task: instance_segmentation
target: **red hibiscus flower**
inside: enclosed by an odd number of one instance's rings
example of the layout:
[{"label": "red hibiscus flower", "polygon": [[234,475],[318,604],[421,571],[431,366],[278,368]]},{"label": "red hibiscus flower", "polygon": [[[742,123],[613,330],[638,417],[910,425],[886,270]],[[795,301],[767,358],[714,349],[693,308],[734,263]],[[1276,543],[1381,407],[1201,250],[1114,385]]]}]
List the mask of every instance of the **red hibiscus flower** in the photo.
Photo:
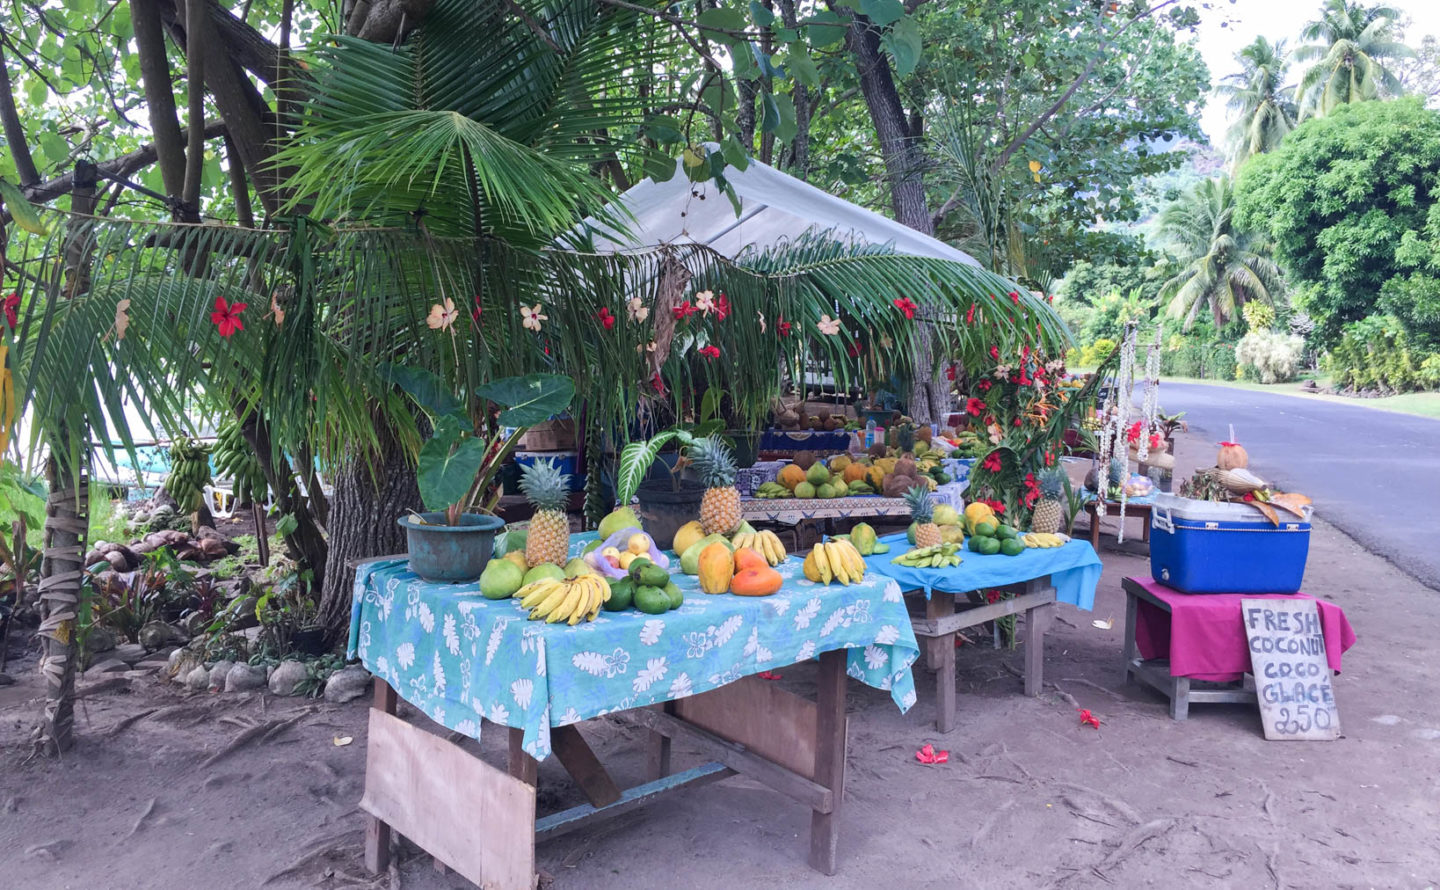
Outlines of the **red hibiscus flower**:
[{"label": "red hibiscus flower", "polygon": [[995,500],[987,500],[982,502],[989,506],[996,515],[1003,515],[1005,511],[1004,505],[1001,501]]},{"label": "red hibiscus flower", "polygon": [[472,320],[478,325],[480,322],[482,313],[481,296],[477,294],[473,299],[473,307],[471,312]]},{"label": "red hibiscus flower", "polygon": [[912,300],[907,297],[902,297],[893,301],[893,305],[901,311],[905,316],[907,320],[913,320],[916,314],[917,306]]},{"label": "red hibiscus flower", "polygon": [[248,304],[239,302],[229,303],[222,297],[217,297],[215,301],[215,309],[211,314],[211,320],[217,326],[220,336],[228,338],[236,332],[245,330],[240,315]]},{"label": "red hibiscus flower", "polygon": [[996,425],[997,421],[993,415],[987,415],[984,419],[985,426],[989,426]]},{"label": "red hibiscus flower", "polygon": [[982,469],[991,472],[1000,472],[1002,468],[1002,461],[998,452],[991,452],[982,462]]},{"label": "red hibiscus flower", "polygon": [[859,342],[853,342],[847,346],[847,352],[850,357],[854,358],[859,357],[862,351],[862,348]]},{"label": "red hibiscus flower", "polygon": [[998,346],[994,346],[990,347],[989,353],[992,359],[998,361],[1000,356]]},{"label": "red hibiscus flower", "polygon": [[777,331],[780,336],[787,337],[790,335],[792,328],[791,322],[784,320],[782,316],[777,323]]},{"label": "red hibiscus flower", "polygon": [[1081,725],[1088,725],[1098,730],[1102,722],[1093,715],[1091,711],[1087,709],[1078,709]]},{"label": "red hibiscus flower", "polygon": [[976,386],[983,392],[988,391],[992,386],[992,382],[988,379],[981,379]]},{"label": "red hibiscus flower", "polygon": [[1157,450],[1161,447],[1162,437],[1157,433],[1151,433],[1149,440],[1149,448],[1152,450]]},{"label": "red hibiscus flower", "polygon": [[663,395],[665,391],[665,387],[663,379],[659,372],[655,372],[652,376],[651,381],[651,386],[656,392]]},{"label": "red hibiscus flower", "polygon": [[723,321],[728,315],[731,309],[731,305],[726,295],[722,292],[716,297],[714,312],[717,319]]},{"label": "red hibiscus flower", "polygon": [[1016,417],[1014,420],[1013,425],[1018,428],[1018,427],[1022,426],[1023,419],[1020,417]]},{"label": "red hibiscus flower", "polygon": [[1044,456],[1044,462],[1046,467],[1050,467],[1054,465],[1055,456],[1053,453],[1047,452]]},{"label": "red hibiscus flower", "polygon": [[673,317],[677,320],[682,320],[695,313],[697,310],[690,301],[685,301],[674,307],[672,311]]},{"label": "red hibiscus flower", "polygon": [[703,356],[712,360],[719,357],[720,351],[717,346],[708,345],[699,349],[698,353]]},{"label": "red hibiscus flower", "polygon": [[12,329],[16,327],[18,320],[18,310],[20,303],[20,298],[17,292],[14,292],[4,299],[3,304],[4,317],[7,324]]},{"label": "red hibiscus flower", "polygon": [[947,367],[946,372],[946,376],[947,380],[952,381],[956,380],[957,374],[956,366],[952,364]]},{"label": "red hibiscus flower", "polygon": [[1136,421],[1132,426],[1128,428],[1126,436],[1128,443],[1133,444],[1138,443],[1143,425],[1143,421]]},{"label": "red hibiscus flower", "polygon": [[986,405],[980,398],[970,397],[966,404],[966,412],[972,416],[979,416],[984,412]]},{"label": "red hibiscus flower", "polygon": [[1008,295],[1012,300],[1012,302],[1018,305],[1020,302],[1020,297],[1018,292],[1012,291]]},{"label": "red hibiscus flower", "polygon": [[612,329],[616,323],[616,318],[608,307],[602,307],[596,314],[604,329],[608,331]]},{"label": "red hibiscus flower", "polygon": [[966,317],[966,321],[967,325],[973,323],[977,307],[975,303],[972,303],[967,312]]}]

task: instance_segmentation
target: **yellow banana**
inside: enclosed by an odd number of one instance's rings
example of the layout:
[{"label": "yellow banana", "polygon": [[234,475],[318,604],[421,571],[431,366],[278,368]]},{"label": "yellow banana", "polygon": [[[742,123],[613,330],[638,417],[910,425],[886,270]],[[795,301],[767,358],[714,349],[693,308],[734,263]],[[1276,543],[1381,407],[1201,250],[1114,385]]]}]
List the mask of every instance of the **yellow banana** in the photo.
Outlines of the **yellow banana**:
[{"label": "yellow banana", "polygon": [[855,581],[862,580],[866,572],[866,565],[857,548],[848,542],[843,545],[844,554],[849,560],[850,574]]},{"label": "yellow banana", "polygon": [[549,591],[544,599],[534,607],[529,616],[529,620],[537,620],[546,617],[559,607],[569,592],[567,586],[558,582]]},{"label": "yellow banana", "polygon": [[573,626],[584,620],[589,620],[589,616],[592,610],[596,608],[599,601],[599,594],[589,582],[583,580],[579,583],[580,591],[579,601],[573,612],[567,616],[567,624]]},{"label": "yellow banana", "polygon": [[532,583],[519,590],[515,596],[520,598],[520,606],[525,609],[531,609],[540,604],[553,590],[560,583],[554,579],[547,578]]},{"label": "yellow banana", "polygon": [[821,582],[827,586],[829,585],[833,577],[833,571],[828,561],[828,557],[822,543],[817,543],[812,551],[816,562],[816,567],[820,575]]},{"label": "yellow banana", "polygon": [[769,560],[772,566],[777,565],[785,561],[787,554],[783,544],[774,532],[766,531],[762,536],[765,543],[768,549]]},{"label": "yellow banana", "polygon": [[823,544],[830,569],[840,583],[847,586],[851,583],[847,564],[839,547],[839,542],[828,542]]},{"label": "yellow banana", "polygon": [[566,585],[565,595],[559,604],[544,616],[546,623],[554,623],[566,620],[579,609],[580,605],[586,594],[584,587],[581,583],[571,582]]}]

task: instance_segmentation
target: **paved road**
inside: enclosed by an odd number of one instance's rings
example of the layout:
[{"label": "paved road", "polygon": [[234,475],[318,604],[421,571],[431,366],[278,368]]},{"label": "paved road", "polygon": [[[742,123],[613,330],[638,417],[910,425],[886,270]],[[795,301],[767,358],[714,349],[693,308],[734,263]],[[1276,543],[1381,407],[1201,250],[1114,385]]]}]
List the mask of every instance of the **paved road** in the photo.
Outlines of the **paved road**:
[{"label": "paved road", "polygon": [[1281,488],[1302,492],[1314,499],[1317,514],[1428,586],[1440,590],[1440,421],[1344,404],[1225,387],[1164,382],[1161,387],[1161,405],[1167,413],[1185,410],[1190,429],[1216,442],[1226,439],[1230,423],[1251,457],[1251,470]]}]

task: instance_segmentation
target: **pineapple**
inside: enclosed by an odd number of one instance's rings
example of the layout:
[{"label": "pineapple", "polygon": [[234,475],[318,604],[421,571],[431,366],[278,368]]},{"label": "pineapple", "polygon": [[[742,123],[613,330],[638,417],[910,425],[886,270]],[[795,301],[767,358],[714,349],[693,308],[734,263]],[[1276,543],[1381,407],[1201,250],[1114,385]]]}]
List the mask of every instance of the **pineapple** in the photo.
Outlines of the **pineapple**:
[{"label": "pineapple", "polygon": [[562,474],[552,459],[543,459],[525,467],[519,484],[522,492],[535,511],[529,526],[525,551],[526,564],[530,567],[548,563],[563,566],[569,558],[569,523],[565,510],[568,494],[569,474]]},{"label": "pineapple", "polygon": [[1043,472],[1039,479],[1041,498],[1036,504],[1031,518],[1031,532],[1053,534],[1059,532],[1063,516],[1063,502],[1066,477],[1062,469],[1056,467]]},{"label": "pineapple", "polygon": [[915,547],[920,548],[938,546],[943,542],[939,528],[933,521],[933,509],[929,489],[921,484],[906,491],[904,498],[910,508],[915,532]]},{"label": "pineapple", "polygon": [[699,479],[706,488],[700,511],[700,521],[705,534],[732,535],[741,523],[740,500],[739,491],[734,487],[737,471],[731,452],[718,436],[713,435],[695,442],[688,450],[688,459]]}]

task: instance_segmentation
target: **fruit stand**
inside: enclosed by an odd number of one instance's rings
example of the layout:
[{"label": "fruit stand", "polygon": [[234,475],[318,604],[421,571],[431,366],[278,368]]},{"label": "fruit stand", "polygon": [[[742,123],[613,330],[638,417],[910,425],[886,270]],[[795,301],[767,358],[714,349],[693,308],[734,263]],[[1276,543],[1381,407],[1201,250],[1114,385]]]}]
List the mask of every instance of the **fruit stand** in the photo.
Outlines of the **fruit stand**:
[{"label": "fruit stand", "polygon": [[[578,623],[529,621],[519,599],[486,599],[477,583],[450,585],[421,581],[401,558],[364,563],[357,573],[349,650],[377,677],[363,806],[371,814],[366,863],[383,871],[392,827],[467,878],[504,888],[531,886],[535,841],[634,808],[665,792],[742,773],[813,809],[809,862],[824,873],[835,872],[845,754],[845,676],[887,691],[903,711],[916,700],[910,666],[919,654],[897,583],[878,575],[831,586],[808,580],[800,559],[785,560],[776,567],[783,585],[770,596],[704,595],[706,576],[672,575],[685,600],[666,614],[600,611],[593,620]],[[617,713],[651,730],[650,781],[624,790],[618,788],[575,728],[588,718]],[[507,768],[496,768],[394,716],[397,693],[438,724],[477,739],[485,723],[506,727],[510,742]],[[539,817],[535,812],[535,761],[554,754],[590,800],[578,809]],[[819,658],[819,701],[807,701],[753,675]],[[668,748],[671,737],[703,750],[716,762],[671,775]],[[578,558],[594,535],[573,538],[570,552]]]}]

